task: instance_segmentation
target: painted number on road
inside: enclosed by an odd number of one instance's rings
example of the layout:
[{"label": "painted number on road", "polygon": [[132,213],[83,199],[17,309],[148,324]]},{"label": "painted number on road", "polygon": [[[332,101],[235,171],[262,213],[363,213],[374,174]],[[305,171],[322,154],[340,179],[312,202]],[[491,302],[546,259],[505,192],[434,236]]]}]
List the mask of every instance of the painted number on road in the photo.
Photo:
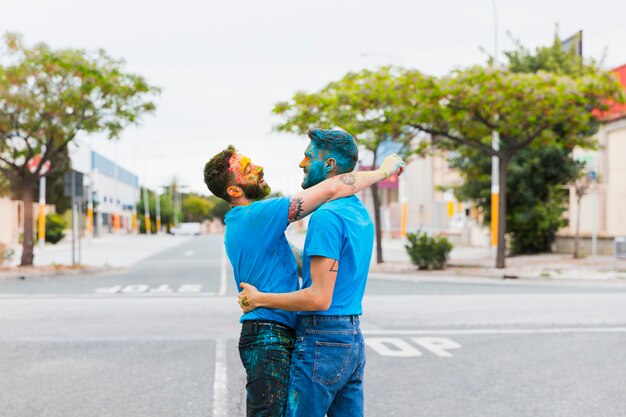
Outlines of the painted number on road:
[{"label": "painted number on road", "polygon": [[443,358],[452,356],[449,350],[461,348],[462,346],[457,342],[447,338],[437,337],[414,337],[410,338],[410,342],[400,338],[388,337],[369,337],[365,339],[365,344],[382,356],[395,357],[413,357],[422,356],[423,354],[419,347],[437,356]]},{"label": "painted number on road", "polygon": [[109,287],[103,287],[95,290],[96,293],[105,294],[114,294],[118,293],[127,294],[137,294],[142,293],[161,294],[177,292],[180,293],[200,293],[202,289],[202,285],[192,284],[184,284],[175,289],[166,284],[161,285],[155,288],[150,288],[149,285],[138,284],[136,285],[130,285],[124,286],[120,285]]}]

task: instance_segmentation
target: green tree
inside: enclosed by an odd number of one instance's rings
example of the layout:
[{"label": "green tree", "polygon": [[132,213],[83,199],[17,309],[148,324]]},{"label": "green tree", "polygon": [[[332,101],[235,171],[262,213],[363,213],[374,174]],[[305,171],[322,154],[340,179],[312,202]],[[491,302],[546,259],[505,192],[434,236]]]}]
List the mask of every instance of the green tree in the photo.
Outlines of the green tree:
[{"label": "green tree", "polygon": [[[510,164],[513,157],[523,150],[558,145],[570,149],[576,146],[589,147],[595,143],[584,133],[594,121],[593,109],[605,109],[607,100],[623,102],[621,87],[609,74],[600,72],[575,79],[565,76],[540,71],[534,74],[520,73],[479,66],[455,71],[441,78],[426,76],[417,71],[408,71],[398,79],[399,89],[410,92],[404,107],[395,109],[406,118],[406,123],[416,129],[430,134],[433,138],[431,144],[436,147],[455,150],[470,147],[489,156],[497,156],[500,162],[499,173],[500,198],[499,202],[497,268],[505,268],[505,240],[507,209],[507,186]],[[491,143],[494,130],[499,133],[499,150],[492,149]]]},{"label": "green tree", "polygon": [[213,204],[211,209],[209,213],[209,219],[219,219],[224,225],[225,221],[225,217],[226,213],[231,209],[230,205],[222,199],[215,196],[209,196],[208,198]]},{"label": "green tree", "polygon": [[213,208],[214,203],[206,197],[191,193],[185,195],[182,202],[182,207],[183,221],[188,222],[201,222],[210,218],[210,214]]},{"label": "green tree", "polygon": [[[76,139],[79,133],[105,132],[109,138],[116,138],[126,126],[138,123],[140,116],[153,111],[156,106],[145,97],[159,90],[149,85],[143,77],[123,71],[123,62],[110,57],[102,50],[92,52],[76,49],[53,49],[42,43],[27,48],[19,35],[6,34],[0,52],[0,171],[18,191],[24,203],[24,239],[21,265],[33,265],[33,191],[38,181],[43,164],[47,161],[52,161],[52,171],[65,167],[58,159],[66,155],[68,144]],[[34,173],[29,172],[28,163],[37,155],[43,156]]]},{"label": "green tree", "polygon": [[[417,133],[414,129],[407,128],[405,118],[395,110],[402,104],[404,90],[398,90],[396,80],[401,70],[385,66],[377,71],[364,70],[356,73],[349,73],[340,80],[330,83],[319,91],[311,93],[297,92],[290,101],[277,103],[273,111],[283,118],[283,122],[275,128],[280,131],[304,134],[312,127],[340,127],[352,134],[360,148],[370,151],[373,156],[372,166],[365,168],[374,169],[380,163],[378,152],[380,145],[386,141],[392,141],[401,145],[400,155],[409,149],[409,145]],[[378,263],[383,263],[380,203],[378,187],[375,183],[371,188],[373,199],[376,236],[376,258]]]},{"label": "green tree", "polygon": [[[572,154],[573,148],[565,142],[546,147],[524,149],[512,157],[510,175],[507,184],[508,190],[517,190],[507,201],[506,227],[510,234],[511,250],[513,254],[545,252],[550,250],[558,230],[564,225],[563,210],[569,197],[567,193],[561,192],[560,188],[576,179],[582,166],[575,161]],[[534,52],[529,51],[517,40],[515,50],[504,52],[508,59],[508,66],[511,72],[520,73],[535,73],[539,71],[545,71],[577,78],[601,72],[598,63],[593,60],[585,61],[573,51],[565,51],[557,35],[551,45],[537,48]],[[461,200],[473,201],[482,211],[487,225],[491,220],[491,160],[490,156],[467,147],[459,147],[457,155],[450,161],[452,166],[458,168],[465,182],[454,191]],[[597,128],[597,122],[591,118],[589,125],[583,126],[580,135],[590,136]]]},{"label": "green tree", "polygon": [[[167,194],[160,194],[159,196],[161,223],[169,231],[174,222],[174,212],[171,197]],[[148,189],[148,208],[150,216],[151,230],[153,234],[156,229],[156,205],[155,192]],[[141,198],[137,203],[137,212],[139,232],[144,233],[146,232],[145,223],[145,207],[143,195],[144,195],[142,189]]]},{"label": "green tree", "polygon": [[[566,224],[563,216],[564,200],[568,196],[561,187],[575,178],[579,169],[579,164],[570,156],[570,152],[555,146],[535,148],[526,148],[521,150],[511,158],[507,183],[508,190],[506,227],[511,236],[511,250],[512,254],[545,252],[549,250],[557,231]],[[464,150],[463,155],[450,159],[450,165],[458,170],[464,179],[463,184],[455,188],[455,193],[461,201],[472,201],[484,214],[484,224],[491,224],[491,159],[480,152],[470,148]]]}]

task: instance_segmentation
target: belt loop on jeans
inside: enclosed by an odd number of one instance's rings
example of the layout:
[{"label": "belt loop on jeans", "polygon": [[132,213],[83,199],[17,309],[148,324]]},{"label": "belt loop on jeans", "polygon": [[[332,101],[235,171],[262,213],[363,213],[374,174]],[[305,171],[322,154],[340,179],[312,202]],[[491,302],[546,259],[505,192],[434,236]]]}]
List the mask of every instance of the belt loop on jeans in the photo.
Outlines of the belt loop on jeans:
[{"label": "belt loop on jeans", "polygon": [[351,322],[354,326],[355,324],[355,316],[353,315],[350,316]]}]

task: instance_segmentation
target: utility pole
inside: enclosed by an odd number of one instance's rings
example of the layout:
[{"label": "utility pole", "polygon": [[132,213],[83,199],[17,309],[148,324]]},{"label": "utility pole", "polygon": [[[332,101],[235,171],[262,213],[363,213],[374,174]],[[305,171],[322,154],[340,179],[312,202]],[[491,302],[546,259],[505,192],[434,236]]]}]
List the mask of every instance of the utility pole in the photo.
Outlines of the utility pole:
[{"label": "utility pole", "polygon": [[40,177],[39,200],[38,226],[38,234],[39,246],[42,250],[45,246],[45,218],[46,196],[46,179],[43,173]]},{"label": "utility pole", "polygon": [[151,227],[150,218],[149,205],[148,192],[147,187],[144,186],[144,202],[145,224],[145,228],[146,234],[151,234]]},{"label": "utility pole", "polygon": [[[491,245],[494,249],[494,254],[497,258],[498,231],[499,205],[499,195],[500,191],[499,180],[499,158],[496,156],[492,156],[491,195]],[[496,70],[497,68],[498,44],[498,31],[497,10],[495,0],[492,1],[494,16],[494,50],[493,65]],[[499,152],[499,134],[495,129],[492,133],[492,148],[495,152]]]},{"label": "utility pole", "polygon": [[160,195],[158,191],[159,190],[155,191],[155,197],[156,217],[156,233],[159,234],[161,230],[161,225],[160,204]]}]

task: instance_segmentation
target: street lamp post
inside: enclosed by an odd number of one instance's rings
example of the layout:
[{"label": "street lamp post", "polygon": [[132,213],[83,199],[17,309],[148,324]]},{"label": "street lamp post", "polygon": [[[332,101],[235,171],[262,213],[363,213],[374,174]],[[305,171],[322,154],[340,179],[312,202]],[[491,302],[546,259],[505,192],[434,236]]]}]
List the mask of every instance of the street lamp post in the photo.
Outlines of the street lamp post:
[{"label": "street lamp post", "polygon": [[[491,206],[491,245],[494,249],[494,255],[497,256],[498,232],[499,202],[500,185],[499,184],[499,158],[496,156],[492,156]],[[495,0],[492,1],[494,16],[494,50],[493,65],[497,70],[498,40],[498,33],[497,10]],[[499,134],[495,129],[492,133],[492,149],[497,153],[499,149]]]}]

